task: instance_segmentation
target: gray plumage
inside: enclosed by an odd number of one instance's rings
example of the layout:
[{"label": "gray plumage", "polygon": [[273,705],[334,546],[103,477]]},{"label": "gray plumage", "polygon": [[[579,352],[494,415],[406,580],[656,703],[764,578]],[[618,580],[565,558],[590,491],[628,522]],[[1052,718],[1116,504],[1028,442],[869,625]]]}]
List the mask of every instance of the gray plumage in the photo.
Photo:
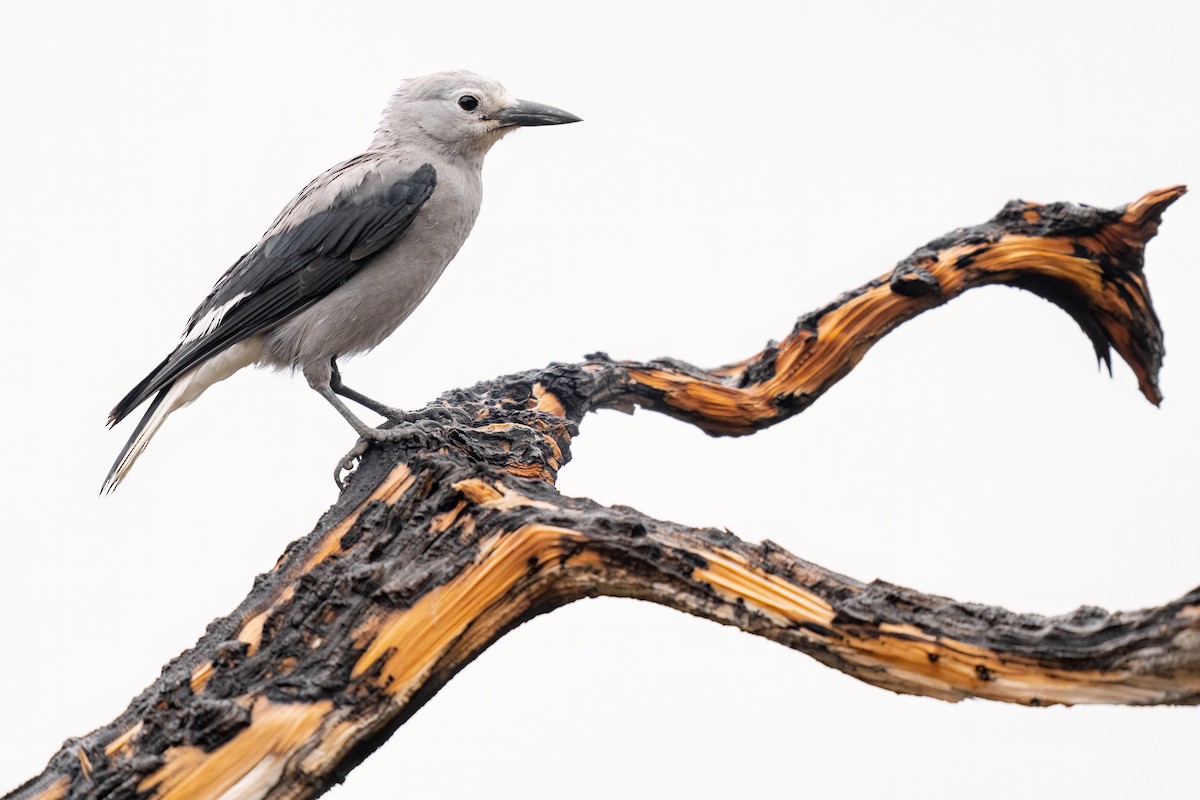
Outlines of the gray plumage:
[{"label": "gray plumage", "polygon": [[108,420],[113,426],[146,400],[154,398],[105,480],[102,491],[111,491],[119,484],[168,415],[194,401],[209,386],[252,364],[301,370],[311,387],[321,393],[361,435],[380,440],[391,433],[364,425],[336,395],[346,396],[375,410],[390,410],[334,381],[335,359],[369,351],[393,332],[426,296],[468,236],[478,215],[482,196],[481,170],[485,155],[498,140],[516,127],[574,122],[579,118],[558,109],[513,98],[498,82],[464,71],[453,71],[407,80],[392,96],[370,149],[318,176],[287,205],[257,243],[226,272],[190,318],[178,347],[113,409]]}]

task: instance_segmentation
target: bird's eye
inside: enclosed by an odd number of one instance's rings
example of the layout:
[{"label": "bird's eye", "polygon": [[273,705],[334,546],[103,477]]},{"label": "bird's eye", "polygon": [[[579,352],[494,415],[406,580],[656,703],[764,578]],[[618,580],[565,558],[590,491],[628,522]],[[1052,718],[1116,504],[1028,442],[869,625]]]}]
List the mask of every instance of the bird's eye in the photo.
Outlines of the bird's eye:
[{"label": "bird's eye", "polygon": [[457,101],[460,108],[468,112],[472,112],[478,108],[479,104],[479,100],[475,97],[471,95],[463,95]]}]

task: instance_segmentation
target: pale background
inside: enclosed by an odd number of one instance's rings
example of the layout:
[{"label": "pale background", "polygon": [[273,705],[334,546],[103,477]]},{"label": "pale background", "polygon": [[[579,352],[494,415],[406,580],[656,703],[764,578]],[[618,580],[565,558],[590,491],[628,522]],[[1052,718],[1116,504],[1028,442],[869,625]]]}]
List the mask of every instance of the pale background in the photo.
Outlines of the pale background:
[{"label": "pale background", "polygon": [[[1198,15],[1194,4],[574,3],[345,2],[334,4],[5,4],[0,36],[4,118],[3,465],[5,557],[0,567],[3,649],[0,661],[0,791],[37,773],[63,740],[109,721],[217,616],[226,614],[335,498],[330,467],[355,437],[317,395],[287,376],[247,371],[171,419],[115,496],[95,495],[132,422],[106,432],[106,410],[172,347],[190,310],[309,178],[367,144],[388,92],[405,77],[460,66],[498,77],[517,95],[571,109],[585,124],[515,133],[489,156],[483,214],[469,242],[427,301],[390,341],[345,370],[351,386],[411,408],[452,387],[600,349],[628,359],[670,355],[708,366],[743,357],[788,332],[795,316],[888,269],[914,248],[952,228],[984,221],[1011,197],[1121,205],[1154,188],[1200,179]],[[1052,614],[1086,604],[1125,609],[1166,602],[1200,581],[1194,513],[1200,391],[1200,276],[1194,250],[1200,203],[1185,197],[1148,251],[1150,284],[1168,336],[1161,411],[1144,402],[1124,364],[1112,380],[1097,373],[1088,343],[1065,313],[1007,288],[977,291],[887,337],[849,378],[799,418],[746,440],[716,440],[660,415],[604,413],[586,420],[560,488],[690,524],[724,526],[750,540],[771,537],[799,555],[863,580],[878,577],[957,598]],[[330,796],[336,798],[821,796],[1111,797],[1196,791],[1194,709],[1028,708],[892,696],[748,634],[635,601],[589,600],[518,628],[472,664]]]}]

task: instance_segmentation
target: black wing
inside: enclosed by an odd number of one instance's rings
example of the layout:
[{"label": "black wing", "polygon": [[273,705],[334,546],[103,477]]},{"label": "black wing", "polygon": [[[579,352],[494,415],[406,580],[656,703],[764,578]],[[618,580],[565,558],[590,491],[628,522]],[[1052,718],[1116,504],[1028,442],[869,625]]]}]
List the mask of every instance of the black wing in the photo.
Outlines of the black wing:
[{"label": "black wing", "polygon": [[[385,182],[372,173],[354,190],[338,195],[330,205],[282,231],[265,237],[257,246],[240,258],[219,280],[208,297],[193,313],[182,341],[175,351],[120,401],[110,414],[109,425],[114,425],[161,388],[204,361],[236,343],[265,330],[316,302],[345,282],[373,256],[403,236],[436,186],[436,170],[428,163],[413,172]],[[330,176],[362,162],[358,158],[335,168]],[[301,201],[312,189],[312,185],[297,200]]]}]

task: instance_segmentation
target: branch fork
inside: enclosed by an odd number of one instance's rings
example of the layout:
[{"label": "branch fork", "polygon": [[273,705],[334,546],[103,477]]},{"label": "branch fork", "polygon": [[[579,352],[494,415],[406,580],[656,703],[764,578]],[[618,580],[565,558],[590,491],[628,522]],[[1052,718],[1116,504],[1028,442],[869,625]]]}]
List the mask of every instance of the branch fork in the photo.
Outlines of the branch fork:
[{"label": "branch fork", "polygon": [[1111,350],[1129,364],[1145,397],[1156,405],[1164,342],[1143,272],[1145,244],[1155,235],[1163,211],[1186,190],[1174,187],[1153,192],[1119,210],[1013,201],[982,226],[958,229],[918,249],[893,269],[799,319],[785,338],[736,363],[708,370],[666,359],[646,363],[617,361],[597,352],[578,364],[555,364],[447,392],[415,418],[436,421],[414,438],[368,447],[337,501],[309,535],[292,544],[234,613],[214,621],[194,648],[171,662],[118,719],[84,737],[68,740],[43,773],[8,795],[12,798],[307,798],[323,793],[375,749],[462,668],[515,625],[584,597],[607,595],[647,600],[764,636],[877,687],[952,701],[973,697],[1030,705],[1089,703],[1200,704],[1200,587],[1159,608],[1113,613],[1090,607],[1049,618],[969,604],[881,582],[862,583],[800,559],[770,541],[752,545],[726,531],[682,526],[561,494],[554,487],[583,419],[591,410],[641,407],[671,415],[714,435],[748,435],[799,414],[852,369],[874,343],[900,324],[977,286],[999,283],[1026,289],[1061,307],[1080,325],[1101,361],[1111,365]]}]

